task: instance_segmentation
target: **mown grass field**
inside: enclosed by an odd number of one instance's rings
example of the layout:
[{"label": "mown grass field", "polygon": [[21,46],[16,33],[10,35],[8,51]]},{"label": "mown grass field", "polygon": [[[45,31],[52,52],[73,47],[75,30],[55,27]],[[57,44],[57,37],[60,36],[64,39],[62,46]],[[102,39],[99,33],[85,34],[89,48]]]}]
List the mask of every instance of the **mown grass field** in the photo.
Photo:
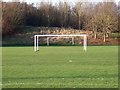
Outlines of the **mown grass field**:
[{"label": "mown grass field", "polygon": [[33,47],[3,47],[3,88],[117,88],[118,86],[118,47],[116,46],[88,46],[88,50],[87,52],[83,51],[83,47],[81,46],[62,46],[54,47],[56,46],[52,46],[48,47],[39,47],[40,51],[39,52],[35,52],[33,51]]}]

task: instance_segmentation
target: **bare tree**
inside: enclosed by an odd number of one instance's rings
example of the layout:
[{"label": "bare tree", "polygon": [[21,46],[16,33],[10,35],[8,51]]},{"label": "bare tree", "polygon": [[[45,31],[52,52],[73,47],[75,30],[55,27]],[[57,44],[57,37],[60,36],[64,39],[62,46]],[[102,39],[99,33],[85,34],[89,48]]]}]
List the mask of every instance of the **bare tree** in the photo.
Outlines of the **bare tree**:
[{"label": "bare tree", "polygon": [[21,25],[24,25],[25,23],[25,16],[24,18],[25,14],[25,9],[24,11],[25,6],[24,8],[25,3],[22,3],[22,4],[19,2],[11,2],[7,3],[2,3],[2,13],[3,11],[2,18],[3,16],[2,21],[3,34],[10,32],[13,32],[13,30]]},{"label": "bare tree", "polygon": [[108,33],[110,33],[116,29],[117,29],[117,22],[118,24],[117,19],[117,11],[116,13],[117,9],[116,4],[113,2],[105,2],[102,4],[102,8],[101,13],[102,15],[101,16],[103,31],[103,39],[105,43],[106,41],[106,37],[108,37]]},{"label": "bare tree", "polygon": [[68,6],[66,0],[64,0],[64,12],[63,10],[64,14],[64,27],[66,27],[67,18],[68,10]]},{"label": "bare tree", "polygon": [[99,19],[98,10],[97,12],[98,9],[97,8],[93,6],[92,10],[91,10],[93,14],[92,15],[91,21],[92,29],[94,33],[94,37],[96,40],[97,36],[97,35],[99,23],[100,22]]},{"label": "bare tree", "polygon": [[81,20],[82,10],[82,6],[83,2],[77,2],[74,9],[75,9],[74,12],[75,10],[75,14],[78,18],[78,27],[80,31],[81,28]]}]

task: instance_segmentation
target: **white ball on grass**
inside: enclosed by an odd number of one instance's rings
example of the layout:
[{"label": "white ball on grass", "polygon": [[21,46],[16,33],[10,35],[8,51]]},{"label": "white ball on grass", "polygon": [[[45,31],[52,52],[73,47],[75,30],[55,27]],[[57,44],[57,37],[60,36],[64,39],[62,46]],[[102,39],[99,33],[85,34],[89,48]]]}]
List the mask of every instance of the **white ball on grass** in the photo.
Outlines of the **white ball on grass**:
[{"label": "white ball on grass", "polygon": [[72,60],[69,60],[69,62],[72,62]]}]

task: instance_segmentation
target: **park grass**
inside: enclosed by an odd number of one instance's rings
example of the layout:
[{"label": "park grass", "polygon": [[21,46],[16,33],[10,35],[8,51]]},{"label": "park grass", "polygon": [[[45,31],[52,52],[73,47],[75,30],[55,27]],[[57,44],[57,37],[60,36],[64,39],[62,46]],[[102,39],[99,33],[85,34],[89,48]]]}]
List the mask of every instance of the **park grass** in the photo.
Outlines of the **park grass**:
[{"label": "park grass", "polygon": [[41,46],[43,47],[39,47],[39,52],[34,52],[33,47],[3,47],[3,88],[117,88],[118,86],[118,47],[116,46],[88,46],[88,50],[87,52],[83,51],[83,47],[81,46],[55,46],[45,47]]}]

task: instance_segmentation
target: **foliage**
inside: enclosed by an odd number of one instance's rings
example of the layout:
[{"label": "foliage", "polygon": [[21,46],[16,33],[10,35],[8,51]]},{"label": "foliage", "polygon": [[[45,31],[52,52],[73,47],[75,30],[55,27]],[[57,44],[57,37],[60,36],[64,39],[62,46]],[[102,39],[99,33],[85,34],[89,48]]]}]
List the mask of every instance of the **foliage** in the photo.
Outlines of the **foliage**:
[{"label": "foliage", "polygon": [[3,34],[7,34],[11,32],[17,32],[14,30],[18,30],[18,29],[21,25],[23,26],[27,26],[52,27],[56,27],[69,28],[69,27],[81,30],[92,30],[95,35],[94,37],[97,38],[97,34],[98,32],[102,32],[104,37],[104,42],[107,36],[108,38],[108,34],[114,32],[118,32],[118,11],[119,11],[115,2],[101,2],[95,3],[91,2],[87,3],[81,2],[76,2],[75,5],[71,5],[67,2],[63,1],[65,2],[60,2],[57,4],[53,5],[53,3],[51,2],[39,2],[37,6],[35,8],[34,4],[28,4],[24,2],[3,2],[3,22],[2,20],[3,28]]},{"label": "foliage", "polygon": [[3,11],[2,18],[2,22],[3,34],[11,33],[16,32],[14,30],[18,28],[20,26],[25,24],[25,12],[26,10],[25,9],[26,3],[22,3],[22,4],[18,2],[12,2],[4,3],[3,1],[2,6],[2,13]]}]

